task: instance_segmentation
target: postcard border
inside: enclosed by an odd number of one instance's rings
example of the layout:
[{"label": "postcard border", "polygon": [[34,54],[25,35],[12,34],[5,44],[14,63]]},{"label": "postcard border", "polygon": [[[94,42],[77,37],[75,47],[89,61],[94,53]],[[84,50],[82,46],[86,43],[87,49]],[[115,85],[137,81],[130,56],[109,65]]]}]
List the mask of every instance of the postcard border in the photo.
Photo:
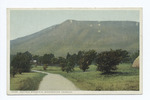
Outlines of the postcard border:
[{"label": "postcard border", "polygon": [[[124,94],[122,95],[135,94],[133,95],[142,94],[143,92],[143,8],[141,7],[118,7],[116,8],[7,8],[7,94],[10,95],[66,95],[70,94],[77,95],[81,95],[85,94],[92,95],[98,95],[102,94],[101,95],[105,94],[109,95],[113,94],[117,95]],[[10,64],[10,10],[139,10],[140,14],[140,32],[139,36],[140,40],[139,46],[140,44],[140,69],[139,67],[140,73],[140,77],[139,81],[140,79],[139,86],[139,91],[10,91],[10,66],[9,68]]]}]

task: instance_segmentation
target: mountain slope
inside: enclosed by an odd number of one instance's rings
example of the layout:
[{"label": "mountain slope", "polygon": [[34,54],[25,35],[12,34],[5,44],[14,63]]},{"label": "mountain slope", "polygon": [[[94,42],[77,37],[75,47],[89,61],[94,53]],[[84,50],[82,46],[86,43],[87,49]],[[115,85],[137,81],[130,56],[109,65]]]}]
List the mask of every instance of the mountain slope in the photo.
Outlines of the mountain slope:
[{"label": "mountain slope", "polygon": [[99,52],[101,51],[108,50],[111,48],[114,49],[125,49],[130,51],[134,51],[139,49],[139,24],[138,22],[126,21],[100,21],[102,22],[94,21],[82,21],[68,20],[60,24],[50,27],[49,27],[31,35],[20,38],[13,40],[9,41],[11,42],[10,48],[11,54],[16,54],[14,53],[28,51],[32,53],[33,54],[42,55],[46,53],[53,53],[57,56],[64,56],[68,53],[66,52],[74,53],[78,52],[80,50],[85,50],[94,49]]}]

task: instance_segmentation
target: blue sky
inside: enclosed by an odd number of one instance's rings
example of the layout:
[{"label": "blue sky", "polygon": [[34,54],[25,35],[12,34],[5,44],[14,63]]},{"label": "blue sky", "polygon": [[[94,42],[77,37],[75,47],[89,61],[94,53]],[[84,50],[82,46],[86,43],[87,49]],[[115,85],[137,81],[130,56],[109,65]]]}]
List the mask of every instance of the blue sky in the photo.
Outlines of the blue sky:
[{"label": "blue sky", "polygon": [[63,22],[68,19],[78,20],[82,20],[82,21],[86,20],[91,21],[135,21],[139,22],[139,10],[72,10],[64,10],[56,9],[54,10],[10,10],[10,38],[11,40],[28,35],[32,34],[41,30],[45,28],[49,27],[53,25],[62,23]]}]

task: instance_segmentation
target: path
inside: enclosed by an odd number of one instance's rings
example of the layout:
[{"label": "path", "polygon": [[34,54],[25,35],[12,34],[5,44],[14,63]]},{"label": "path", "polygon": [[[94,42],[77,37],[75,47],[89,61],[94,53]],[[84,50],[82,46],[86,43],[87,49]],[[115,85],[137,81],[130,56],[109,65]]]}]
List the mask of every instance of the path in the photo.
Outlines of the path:
[{"label": "path", "polygon": [[62,76],[58,74],[53,74],[41,71],[33,70],[31,71],[43,73],[47,74],[40,83],[38,91],[39,90],[79,90],[72,82]]}]

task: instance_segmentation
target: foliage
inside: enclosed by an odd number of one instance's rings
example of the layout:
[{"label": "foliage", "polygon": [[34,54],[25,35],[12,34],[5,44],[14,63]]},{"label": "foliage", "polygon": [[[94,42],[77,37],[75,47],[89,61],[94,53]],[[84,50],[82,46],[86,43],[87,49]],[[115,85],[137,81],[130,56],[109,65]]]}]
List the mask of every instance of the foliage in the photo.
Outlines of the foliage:
[{"label": "foliage", "polygon": [[118,57],[120,57],[121,61],[121,63],[126,63],[130,61],[130,57],[128,51],[120,49],[117,49],[116,52]]},{"label": "foliage", "polygon": [[47,68],[47,64],[44,64],[43,69],[44,70],[48,69]]},{"label": "foliage", "polygon": [[38,55],[34,55],[32,58],[33,62],[35,60],[37,61],[32,63],[36,65],[39,64],[39,56]]},{"label": "foliage", "polygon": [[68,61],[64,69],[64,71],[66,71],[68,73],[74,71],[74,65],[72,64],[73,63]]},{"label": "foliage", "polygon": [[39,56],[38,63],[40,65],[44,64],[43,63],[43,56]]},{"label": "foliage", "polygon": [[67,73],[70,72],[74,71],[74,67],[77,61],[77,55],[75,54],[71,55],[68,53],[66,57],[67,65],[66,63],[65,70]]},{"label": "foliage", "polygon": [[27,73],[17,74],[14,79],[12,76],[10,79],[10,90],[37,90],[41,81],[46,74],[42,73],[29,72],[31,73]]},{"label": "foliage", "polygon": [[79,62],[80,66],[80,70],[81,68],[85,73],[86,69],[90,68],[87,66],[91,65],[92,61],[94,61],[95,58],[97,53],[95,50],[90,50],[86,52],[85,51],[82,57]]},{"label": "foliage", "polygon": [[11,66],[10,69],[10,76],[14,76],[13,77],[17,74],[17,69],[16,69]]},{"label": "foliage", "polygon": [[10,62],[11,62],[15,55],[10,55]]},{"label": "foliage", "polygon": [[85,51],[78,51],[77,58],[77,65],[80,65],[80,61],[82,57],[83,58]]},{"label": "foliage", "polygon": [[[96,65],[90,65],[88,70],[89,71],[85,73],[81,71],[79,67],[75,67],[74,70],[75,71],[71,73],[67,73],[60,70],[60,67],[54,66],[50,66],[48,67],[46,72],[57,74],[59,74],[63,76],[73,82],[79,89],[87,91],[87,90],[92,91],[131,91],[131,90],[135,91],[139,91],[139,69],[132,68],[130,63],[122,63],[118,65],[117,66],[118,69],[113,73],[111,74],[102,74],[102,72],[98,71],[96,71],[97,67]],[[38,66],[37,68],[32,68],[35,70],[42,70],[42,66]]]},{"label": "foliage", "polygon": [[65,71],[65,68],[67,61],[65,58],[61,57],[59,57],[58,60],[59,65],[61,66],[61,70],[64,71]]},{"label": "foliage", "polygon": [[43,64],[50,64],[48,65],[52,64],[52,60],[51,62],[52,58],[54,58],[54,54],[44,54],[44,57],[43,55],[42,60]]},{"label": "foliage", "polygon": [[58,58],[55,58],[55,57],[51,59],[51,64],[53,65],[57,65],[58,63]]},{"label": "foliage", "polygon": [[66,58],[67,59],[69,59],[71,56],[69,52],[68,51]]},{"label": "foliage", "polygon": [[13,77],[18,71],[21,75],[22,72],[29,72],[31,67],[30,62],[31,58],[32,60],[32,56],[28,51],[24,53],[17,53],[16,57],[15,55],[11,62]]},{"label": "foliage", "polygon": [[101,71],[108,74],[109,73],[113,70],[116,70],[117,69],[116,65],[117,65],[123,61],[124,59],[124,58],[128,57],[128,52],[124,50],[118,49],[119,50],[114,50],[106,51],[99,53],[96,60],[97,66],[97,70],[100,71]]},{"label": "foliage", "polygon": [[131,55],[131,63],[133,63],[135,59],[139,56],[139,50],[137,51],[132,54]]}]

